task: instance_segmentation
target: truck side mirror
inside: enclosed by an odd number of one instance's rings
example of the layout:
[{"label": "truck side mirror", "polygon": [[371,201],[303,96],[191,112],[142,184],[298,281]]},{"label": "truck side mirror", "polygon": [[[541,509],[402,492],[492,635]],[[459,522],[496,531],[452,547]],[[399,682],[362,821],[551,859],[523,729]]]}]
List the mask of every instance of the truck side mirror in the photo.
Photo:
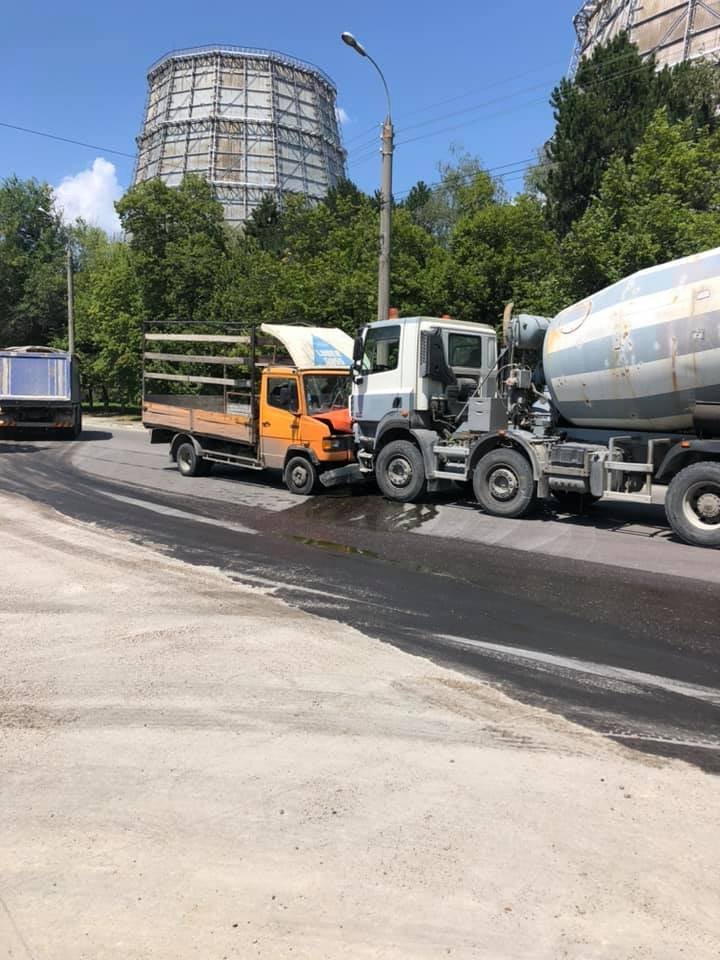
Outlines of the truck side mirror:
[{"label": "truck side mirror", "polygon": [[354,339],[353,356],[353,365],[355,369],[359,369],[362,363],[364,352],[364,339],[360,334]]}]

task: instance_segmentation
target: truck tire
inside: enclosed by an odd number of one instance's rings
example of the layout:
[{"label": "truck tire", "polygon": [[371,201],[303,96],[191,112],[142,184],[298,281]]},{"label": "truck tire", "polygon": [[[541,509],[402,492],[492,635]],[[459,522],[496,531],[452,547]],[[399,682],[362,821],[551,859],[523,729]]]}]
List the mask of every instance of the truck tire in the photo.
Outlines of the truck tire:
[{"label": "truck tire", "polygon": [[425,494],[427,487],[424,463],[421,451],[411,441],[397,440],[391,442],[381,450],[376,460],[375,470],[376,480],[382,494],[389,499],[398,502],[413,502]]},{"label": "truck tire", "polygon": [[185,477],[195,477],[208,475],[209,471],[209,465],[197,452],[193,444],[189,442],[183,442],[178,447],[176,453],[176,460],[180,474]]},{"label": "truck tire", "polygon": [[294,456],[287,461],[284,470],[284,481],[288,490],[292,493],[298,495],[311,495],[318,487],[318,473],[313,463],[307,458],[300,456]]},{"label": "truck tire", "polygon": [[525,456],[513,448],[503,447],[493,450],[481,457],[476,464],[473,473],[473,487],[477,501],[484,511],[491,515],[509,518],[518,518],[527,513],[535,500],[535,484],[531,465]]},{"label": "truck tire", "polygon": [[680,471],[670,483],[666,494],[665,509],[668,520],[675,534],[687,544],[720,549],[720,463],[709,461],[694,463]]},{"label": "truck tire", "polygon": [[74,425],[72,429],[72,435],[73,439],[78,439],[82,432],[82,412],[80,412],[77,417]]}]

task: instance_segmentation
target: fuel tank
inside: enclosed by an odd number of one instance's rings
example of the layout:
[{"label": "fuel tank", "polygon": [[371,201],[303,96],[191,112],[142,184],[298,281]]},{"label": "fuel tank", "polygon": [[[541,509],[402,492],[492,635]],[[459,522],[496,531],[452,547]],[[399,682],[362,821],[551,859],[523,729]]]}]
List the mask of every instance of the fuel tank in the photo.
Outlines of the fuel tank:
[{"label": "fuel tank", "polygon": [[670,432],[693,429],[696,404],[720,403],[720,247],[703,253],[643,270],[562,311],[551,321],[543,343],[544,374],[555,408],[566,421],[577,426]]}]

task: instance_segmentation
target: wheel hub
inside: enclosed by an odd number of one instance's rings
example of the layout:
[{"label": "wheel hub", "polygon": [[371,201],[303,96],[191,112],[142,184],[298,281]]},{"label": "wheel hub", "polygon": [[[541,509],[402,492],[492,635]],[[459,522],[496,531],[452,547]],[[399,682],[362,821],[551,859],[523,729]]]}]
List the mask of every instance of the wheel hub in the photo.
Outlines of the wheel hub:
[{"label": "wheel hub", "polygon": [[413,472],[411,464],[403,457],[396,457],[391,460],[387,468],[387,477],[393,487],[398,488],[406,487],[412,481]]},{"label": "wheel hub", "polygon": [[697,511],[699,515],[704,521],[712,523],[717,522],[720,518],[720,497],[717,493],[711,492],[705,492],[697,499]]},{"label": "wheel hub", "polygon": [[297,464],[292,471],[292,480],[295,485],[299,487],[304,485],[307,479],[307,469]]},{"label": "wheel hub", "polygon": [[494,470],[489,479],[489,489],[494,499],[505,502],[511,500],[517,493],[519,486],[517,477],[513,471],[507,467],[502,466]]},{"label": "wheel hub", "polygon": [[686,518],[696,528],[706,530],[710,527],[720,526],[720,486],[706,481],[699,481],[688,488],[684,494],[682,507]]}]

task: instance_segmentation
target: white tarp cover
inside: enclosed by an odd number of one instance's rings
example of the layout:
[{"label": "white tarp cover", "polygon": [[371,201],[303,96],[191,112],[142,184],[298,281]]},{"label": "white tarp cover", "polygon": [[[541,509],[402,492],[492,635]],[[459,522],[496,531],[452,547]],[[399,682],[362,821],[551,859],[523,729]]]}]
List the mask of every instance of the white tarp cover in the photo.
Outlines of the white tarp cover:
[{"label": "white tarp cover", "polygon": [[285,346],[295,366],[300,369],[329,368],[339,368],[350,367],[352,363],[353,341],[349,335],[337,328],[309,327],[292,325],[262,324],[260,328],[263,332],[275,337]]}]

